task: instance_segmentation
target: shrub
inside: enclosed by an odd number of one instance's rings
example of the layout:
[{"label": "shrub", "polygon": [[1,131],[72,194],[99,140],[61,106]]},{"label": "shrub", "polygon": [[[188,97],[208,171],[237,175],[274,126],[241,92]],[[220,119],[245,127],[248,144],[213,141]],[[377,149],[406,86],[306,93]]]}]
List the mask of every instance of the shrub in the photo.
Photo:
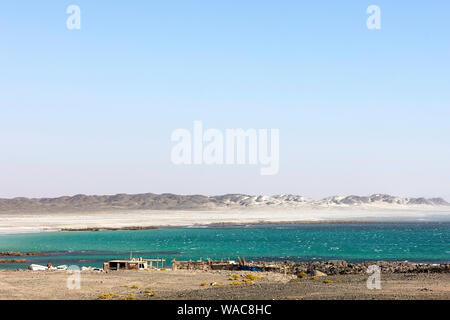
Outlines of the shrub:
[{"label": "shrub", "polygon": [[320,277],[317,276],[312,276],[311,279],[316,280]]},{"label": "shrub", "polygon": [[134,285],[130,288],[135,289],[139,289],[139,286],[135,285]]},{"label": "shrub", "polygon": [[228,279],[231,280],[239,280],[239,275],[235,274],[233,275],[229,275]]},{"label": "shrub", "polygon": [[203,282],[199,285],[202,286],[207,286],[208,284],[209,283]]},{"label": "shrub", "polygon": [[251,274],[247,274],[246,276],[245,274],[245,278],[249,280],[255,280],[261,278],[261,276],[259,276]]},{"label": "shrub", "polygon": [[302,272],[298,274],[297,277],[299,278],[303,278],[307,276],[308,275],[304,272]]},{"label": "shrub", "polygon": [[323,283],[330,284],[334,282],[331,280],[324,280]]},{"label": "shrub", "polygon": [[115,297],[119,297],[119,295],[111,293],[106,293],[108,294],[104,294],[100,296],[99,295],[99,299],[104,300],[110,299]]},{"label": "shrub", "polygon": [[233,285],[241,285],[242,283],[238,281],[234,281],[230,284]]}]

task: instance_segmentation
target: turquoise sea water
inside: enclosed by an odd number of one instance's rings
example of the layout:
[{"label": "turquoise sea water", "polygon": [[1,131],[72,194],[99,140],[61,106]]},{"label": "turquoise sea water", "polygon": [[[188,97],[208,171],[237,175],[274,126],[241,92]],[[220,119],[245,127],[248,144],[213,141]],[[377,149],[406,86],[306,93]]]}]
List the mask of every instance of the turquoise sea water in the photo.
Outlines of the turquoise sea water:
[{"label": "turquoise sea water", "polygon": [[[30,263],[59,265],[63,264],[72,265],[101,267],[105,261],[115,258],[127,258],[132,250],[135,257],[155,257],[164,258],[169,262],[174,258],[184,260],[204,258],[221,259],[235,259],[239,256],[244,256],[248,259],[309,261],[314,260],[346,260],[351,261],[374,260],[407,260],[413,262],[441,263],[450,261],[450,222],[422,222],[420,223],[366,223],[287,225],[254,225],[220,228],[164,228],[152,230],[132,231],[64,232],[55,232],[0,235],[0,251],[30,252],[43,251],[48,254],[44,256],[26,257],[30,262],[23,264],[0,264],[0,268],[16,269],[27,268]],[[0,257],[0,259],[11,259],[8,257]]]}]

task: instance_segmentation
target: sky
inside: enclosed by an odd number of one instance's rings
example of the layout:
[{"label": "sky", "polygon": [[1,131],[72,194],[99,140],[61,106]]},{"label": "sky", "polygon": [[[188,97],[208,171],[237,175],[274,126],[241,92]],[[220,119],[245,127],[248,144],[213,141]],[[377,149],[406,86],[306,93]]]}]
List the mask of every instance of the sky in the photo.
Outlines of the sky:
[{"label": "sky", "polygon": [[[133,193],[221,194],[232,193],[263,194],[297,194],[315,198],[338,195],[386,193],[401,196],[450,197],[450,35],[450,1],[385,1],[381,0],[315,1],[208,1],[204,0],[142,1],[38,1],[8,0],[0,4],[0,197],[54,197],[63,195]],[[279,171],[276,175],[262,176],[258,165],[175,165],[171,160],[171,133],[180,127],[192,130],[195,120],[201,121],[204,127],[222,130],[237,128],[280,129]],[[77,5],[81,10],[81,30],[69,30],[66,25],[68,5]],[[381,11],[381,30],[369,30],[366,25],[369,5],[378,5]]]}]

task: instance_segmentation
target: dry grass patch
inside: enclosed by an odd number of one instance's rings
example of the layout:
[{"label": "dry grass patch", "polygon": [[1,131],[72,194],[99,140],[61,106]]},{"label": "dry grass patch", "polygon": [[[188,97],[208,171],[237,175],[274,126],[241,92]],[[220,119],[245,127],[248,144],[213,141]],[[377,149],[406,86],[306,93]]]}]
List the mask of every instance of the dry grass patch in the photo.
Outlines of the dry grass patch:
[{"label": "dry grass patch", "polygon": [[229,275],[228,279],[232,281],[234,280],[238,281],[236,280],[239,280],[240,276],[239,278],[239,275],[235,274],[233,275]]},{"label": "dry grass patch", "polygon": [[252,274],[248,274],[243,277],[249,280],[256,280],[261,278],[261,276],[256,275]]},{"label": "dry grass patch", "polygon": [[116,297],[120,297],[118,296],[120,295],[112,293],[108,293],[106,294],[101,295],[100,294],[99,299],[104,300],[108,300]]}]

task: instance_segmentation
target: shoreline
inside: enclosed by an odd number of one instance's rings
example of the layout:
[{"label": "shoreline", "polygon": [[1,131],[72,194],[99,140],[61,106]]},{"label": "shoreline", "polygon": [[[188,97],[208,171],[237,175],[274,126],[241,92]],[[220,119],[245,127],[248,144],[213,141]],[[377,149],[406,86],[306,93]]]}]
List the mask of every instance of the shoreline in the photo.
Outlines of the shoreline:
[{"label": "shoreline", "polygon": [[66,228],[57,230],[57,232],[86,232],[109,231],[136,231],[145,230],[168,229],[178,228],[185,229],[209,229],[234,228],[242,228],[277,225],[279,226],[286,225],[309,225],[332,224],[351,224],[355,223],[362,224],[385,223],[398,223],[400,222],[388,221],[384,222],[380,221],[367,221],[345,220],[337,221],[331,220],[329,221],[285,221],[281,222],[275,221],[264,221],[252,223],[229,222],[225,223],[197,224],[181,226],[173,226],[169,225],[165,226],[152,226],[140,227],[136,226],[126,227],[119,227],[115,228],[109,227],[85,228]]},{"label": "shoreline", "polygon": [[[444,260],[434,263],[424,261],[420,262],[413,262],[408,260],[372,259],[362,259],[298,260],[293,259],[283,260],[274,260],[273,258],[267,257],[268,258],[253,259],[246,262],[245,266],[257,267],[266,272],[297,274],[301,272],[306,272],[309,274],[319,271],[328,275],[365,273],[366,268],[372,265],[376,265],[380,267],[380,271],[384,273],[439,273],[450,274],[450,260]],[[226,260],[217,260],[181,261],[176,259],[173,261],[168,261],[167,268],[172,268],[175,260],[176,270],[207,271],[246,271],[237,269],[238,265],[234,263],[233,268],[218,269],[210,266],[218,262],[221,267]],[[0,258],[0,271],[5,270],[13,271],[11,269],[1,268],[1,266],[10,263],[33,263],[27,259],[23,259],[29,256],[51,256],[51,252],[1,252],[0,257],[13,257],[10,259],[2,259]],[[187,264],[192,262],[196,262],[190,268]],[[30,269],[23,269],[19,268],[15,271],[25,271]],[[42,272],[42,270],[32,270],[36,272]],[[98,268],[96,267],[86,267],[89,268]],[[18,256],[22,259],[17,259]]]},{"label": "shoreline", "polygon": [[42,213],[0,214],[0,235],[5,234],[35,233],[44,232],[73,231],[122,230],[140,230],[162,228],[174,228],[203,227],[207,228],[222,227],[240,227],[249,225],[320,224],[369,223],[450,222],[450,210],[433,211],[423,210],[370,210],[352,208],[344,210],[332,210],[328,209],[318,210],[254,210],[198,211],[129,211],[65,213]]},{"label": "shoreline", "polygon": [[0,237],[3,235],[13,235],[37,233],[60,232],[90,232],[113,231],[140,231],[147,230],[170,229],[205,229],[240,228],[246,228],[268,226],[310,225],[322,225],[331,224],[335,225],[356,224],[392,224],[425,223],[450,223],[450,221],[445,220],[441,221],[430,220],[426,221],[408,220],[324,220],[322,221],[263,221],[246,223],[238,222],[230,222],[203,224],[178,225],[140,226],[110,227],[101,227],[69,228],[55,228],[33,229],[16,229],[0,230]]},{"label": "shoreline", "polygon": [[[394,264],[400,264],[405,263],[414,266],[429,268],[447,266],[450,264],[450,260],[444,260],[434,263],[426,261],[418,262],[414,262],[407,260],[389,260],[385,259],[377,260],[372,260],[368,259],[364,260],[358,259],[352,260],[348,259],[344,260],[340,260],[307,260],[303,261],[288,260],[289,263],[300,264],[312,264],[316,263],[320,264],[327,263],[344,262],[349,264],[360,265],[377,265],[381,263]],[[24,268],[6,268],[7,265],[20,263],[23,264],[37,264],[25,259],[0,259],[0,272],[5,271],[31,271],[28,267]],[[253,261],[251,262],[269,263],[279,264],[282,260],[278,260],[268,259],[266,260],[262,259]],[[409,272],[390,272],[393,273],[408,273],[413,274],[422,273],[424,272],[411,271]],[[89,266],[82,266],[89,269],[93,268],[102,269],[101,267]],[[442,273],[449,274],[449,270],[444,272],[434,272],[437,273]],[[39,270],[35,270],[32,272],[44,272]],[[168,268],[172,265],[168,263],[167,266]],[[81,266],[81,263],[78,264]],[[43,255],[44,257],[47,255]],[[199,270],[196,271],[200,272]]]},{"label": "shoreline", "polygon": [[[424,272],[424,268],[444,267],[444,273],[450,273],[450,259],[440,259],[435,261],[431,261],[426,259],[417,259],[411,258],[407,259],[389,258],[369,259],[371,258],[360,258],[350,259],[352,258],[305,259],[301,256],[295,257],[292,256],[288,259],[269,257],[252,257],[247,263],[247,265],[271,265],[302,266],[303,268],[310,267],[316,268],[333,266],[333,272],[338,271],[337,267],[348,266],[366,266],[374,264],[386,267],[399,266],[410,266],[407,272],[418,272],[410,267],[422,267],[420,272]],[[33,260],[29,260],[29,257],[53,257],[55,252],[64,257],[64,253],[74,254],[74,251],[40,251],[36,252],[14,251],[5,251],[0,253],[0,270],[13,270],[1,267],[11,263],[33,264]],[[204,260],[200,258],[200,260],[196,260],[188,259],[188,261],[199,261],[207,266],[208,259]],[[215,258],[214,262],[227,261],[227,258]],[[167,267],[171,266],[173,261],[167,260]],[[28,268],[18,268],[15,270],[28,270]],[[79,261],[77,264],[82,265]],[[47,262],[52,262],[51,259]],[[177,258],[175,261],[179,261]],[[405,272],[404,270],[399,272]],[[6,259],[1,258],[6,257]]]}]

